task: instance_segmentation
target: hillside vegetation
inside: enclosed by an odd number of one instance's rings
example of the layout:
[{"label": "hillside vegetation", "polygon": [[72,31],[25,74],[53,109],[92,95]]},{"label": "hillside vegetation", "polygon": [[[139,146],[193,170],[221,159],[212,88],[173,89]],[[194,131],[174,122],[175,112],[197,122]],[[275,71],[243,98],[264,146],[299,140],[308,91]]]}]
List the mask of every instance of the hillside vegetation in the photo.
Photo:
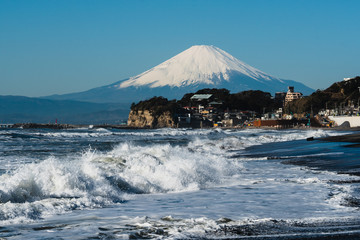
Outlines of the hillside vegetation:
[{"label": "hillside vegetation", "polygon": [[[229,90],[225,89],[209,89],[208,88],[197,91],[196,94],[212,94],[214,99],[222,104],[218,109],[225,110],[247,110],[251,111],[262,112],[264,108],[268,111],[276,107],[271,97],[270,93],[257,90],[252,90],[239,92],[231,95]],[[182,106],[188,106],[192,104],[190,99],[195,93],[188,93],[178,102]]]},{"label": "hillside vegetation", "polygon": [[[229,90],[225,89],[210,89],[209,88],[198,90],[195,94],[208,94],[212,94],[212,98],[217,102],[221,102],[222,104],[218,106],[218,110],[247,110],[251,111],[262,112],[264,108],[268,111],[273,109],[275,106],[270,93],[259,91],[252,91],[254,90],[240,92],[231,95]],[[162,113],[168,111],[172,113],[180,113],[184,111],[182,107],[189,106],[195,103],[190,99],[194,94],[195,93],[189,93],[184,95],[182,99],[178,101],[174,100],[169,100],[163,97],[154,97],[148,100],[142,101],[136,104],[134,102],[131,106],[131,111],[140,111],[149,110],[153,116],[158,116]],[[202,102],[196,102],[197,105]]]},{"label": "hillside vegetation", "polygon": [[300,99],[290,103],[287,105],[285,111],[295,113],[310,113],[312,109],[314,114],[318,112],[322,109],[333,109],[342,106],[342,107],[349,106],[352,104],[358,105],[358,103],[360,96],[359,90],[360,84],[360,77],[358,76],[347,81],[337,82],[333,84],[328,88],[324,90],[318,90],[309,96]]},{"label": "hillside vegetation", "polygon": [[154,97],[150,99],[142,101],[136,104],[134,102],[131,106],[131,111],[141,111],[148,110],[151,114],[151,115],[155,117],[160,115],[164,112],[167,112],[174,113],[182,110],[181,109],[180,106],[176,100],[172,100],[170,101],[167,99],[163,97]]}]

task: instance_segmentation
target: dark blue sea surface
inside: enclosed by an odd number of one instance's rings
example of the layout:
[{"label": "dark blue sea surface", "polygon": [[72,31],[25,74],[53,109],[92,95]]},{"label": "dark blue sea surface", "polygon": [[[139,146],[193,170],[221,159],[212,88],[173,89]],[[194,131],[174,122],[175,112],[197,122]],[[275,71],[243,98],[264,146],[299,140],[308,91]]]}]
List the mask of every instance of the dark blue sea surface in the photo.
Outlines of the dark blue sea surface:
[{"label": "dark blue sea surface", "polygon": [[[341,239],[358,239],[360,235],[359,211],[360,207],[360,148],[349,147],[349,143],[326,142],[318,138],[346,134],[351,132],[315,129],[297,130],[273,130],[255,129],[237,130],[203,129],[194,130],[186,129],[130,130],[89,129],[85,128],[70,130],[25,129],[0,129],[0,237],[7,239],[130,239],[143,238],[166,239]],[[316,140],[307,141],[311,136]]]}]

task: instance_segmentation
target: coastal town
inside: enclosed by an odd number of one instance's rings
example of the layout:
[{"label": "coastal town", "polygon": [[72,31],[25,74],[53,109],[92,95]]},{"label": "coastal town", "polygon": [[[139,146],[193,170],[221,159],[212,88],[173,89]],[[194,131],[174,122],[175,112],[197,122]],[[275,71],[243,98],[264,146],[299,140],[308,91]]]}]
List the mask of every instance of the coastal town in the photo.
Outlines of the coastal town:
[{"label": "coastal town", "polygon": [[340,82],[336,82],[330,87],[322,91],[318,90],[309,96],[305,96],[292,86],[288,86],[287,92],[275,92],[273,96],[269,93],[258,90],[250,90],[232,94],[226,89],[203,89],[196,92],[185,94],[181,100],[168,100],[163,97],[154,97],[132,105],[126,124],[113,124],[104,122],[103,124],[67,124],[49,123],[1,123],[0,128],[39,128],[68,129],[81,127],[98,128],[161,128],[165,127],[178,128],[272,128],[276,129],[321,127],[326,128],[340,127],[345,128],[360,127],[360,77],[354,78],[345,78]]},{"label": "coastal town", "polygon": [[[360,126],[360,111],[359,104],[360,100],[358,88],[351,92],[352,99],[350,100],[346,93],[346,86],[352,83],[358,85],[359,81],[359,77],[346,79],[339,83],[334,84],[340,86],[339,92],[329,92],[329,89],[322,91],[318,90],[309,97],[304,97],[302,93],[297,91],[293,86],[289,86],[287,92],[276,92],[273,97],[267,93],[259,91],[245,91],[241,93],[244,101],[235,98],[235,94],[231,94],[225,89],[204,89],[192,94],[187,94],[177,103],[157,98],[150,99],[147,103],[149,105],[144,107],[145,101],[141,101],[138,106],[134,105],[128,119],[128,126],[139,127],[190,127],[194,128],[215,127],[233,128],[256,127],[269,127],[278,129],[285,128],[326,127],[326,128],[337,127],[356,127]],[[323,95],[327,94],[332,97],[336,96],[335,102],[330,98],[325,101],[319,101],[317,95]],[[301,105],[309,105],[309,108],[301,111],[297,111],[299,101]],[[160,106],[162,105],[167,106],[162,110],[152,110],[153,106]],[[310,104],[303,101],[306,99],[312,99]],[[243,102],[250,103],[250,105],[245,106]],[[354,87],[350,86],[350,89],[354,90]],[[169,104],[174,105],[169,108]],[[339,99],[343,102],[338,103]],[[235,102],[239,104],[232,104]]]},{"label": "coastal town", "polygon": [[191,125],[192,122],[200,123],[202,125],[217,127],[244,127],[253,126],[257,127],[268,126],[279,128],[283,128],[301,124],[305,126],[307,120],[301,119],[300,121],[294,119],[293,115],[284,113],[284,107],[290,102],[299,99],[302,95],[302,93],[294,91],[294,87],[290,86],[289,85],[288,92],[279,92],[275,93],[275,98],[273,99],[280,107],[274,111],[266,111],[265,107],[262,113],[250,110],[240,110],[228,109],[222,110],[221,105],[224,103],[213,97],[213,94],[194,94],[191,98],[191,106],[182,107],[189,112],[178,116],[178,122],[179,126]]}]

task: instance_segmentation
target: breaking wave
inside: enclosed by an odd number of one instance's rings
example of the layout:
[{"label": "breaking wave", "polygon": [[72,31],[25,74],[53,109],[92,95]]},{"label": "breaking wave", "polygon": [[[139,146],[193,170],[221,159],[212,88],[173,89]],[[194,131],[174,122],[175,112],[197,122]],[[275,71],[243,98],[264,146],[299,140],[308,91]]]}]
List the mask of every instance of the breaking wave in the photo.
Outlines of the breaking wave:
[{"label": "breaking wave", "polygon": [[76,209],[100,207],[111,204],[121,203],[127,200],[128,194],[160,193],[198,190],[223,184],[226,179],[241,170],[241,164],[227,159],[218,155],[200,153],[193,151],[190,147],[172,146],[168,144],[156,144],[149,146],[141,146],[128,143],[122,143],[106,154],[92,150],[85,152],[79,158],[71,159],[59,159],[52,157],[37,163],[26,164],[12,172],[0,176],[0,219],[4,220],[21,217],[32,219],[40,218],[44,213],[51,214],[64,212]]},{"label": "breaking wave", "polygon": [[[99,208],[115,204],[123,204],[132,198],[133,194],[147,194],[192,191],[239,184],[256,184],[266,181],[260,177],[267,177],[267,170],[258,170],[259,177],[253,179],[246,174],[251,171],[245,168],[243,159],[232,158],[234,150],[238,151],[247,147],[266,143],[296,140],[312,137],[316,138],[338,133],[320,130],[302,131],[291,131],[247,130],[241,131],[214,129],[200,130],[172,129],[166,129],[146,131],[111,131],[104,129],[90,130],[80,130],[73,131],[47,132],[28,132],[21,136],[6,132],[2,135],[9,137],[32,137],[69,138],[74,139],[113,136],[121,140],[136,136],[136,141],[123,141],[117,144],[109,151],[98,151],[90,149],[77,156],[51,157],[24,164],[0,176],[0,220],[5,224],[41,219],[49,215],[59,214],[80,209]],[[139,141],[147,137],[179,137],[186,136],[186,142],[171,144],[165,141],[160,143]],[[301,178],[297,181],[316,183],[323,185],[323,181],[311,178]],[[342,200],[346,193],[341,193]]]}]

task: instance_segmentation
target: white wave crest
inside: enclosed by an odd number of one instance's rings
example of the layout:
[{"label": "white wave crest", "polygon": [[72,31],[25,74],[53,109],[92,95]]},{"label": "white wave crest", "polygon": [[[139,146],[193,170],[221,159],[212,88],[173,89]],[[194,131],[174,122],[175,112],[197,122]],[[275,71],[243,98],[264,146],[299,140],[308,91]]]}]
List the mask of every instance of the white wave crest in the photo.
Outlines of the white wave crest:
[{"label": "white wave crest", "polygon": [[23,221],[23,219],[36,219],[45,215],[60,213],[76,209],[102,207],[109,204],[120,203],[127,198],[128,194],[173,192],[198,190],[224,184],[227,179],[241,170],[241,164],[212,153],[195,152],[186,146],[173,146],[169,144],[156,144],[148,146],[139,146],[124,142],[107,153],[100,153],[89,150],[80,157],[71,159],[57,159],[53,157],[38,163],[25,164],[13,172],[0,176],[0,220],[6,220]]},{"label": "white wave crest", "polygon": [[195,152],[190,148],[182,146],[173,146],[169,144],[158,144],[147,146],[140,146],[124,143],[115,148],[113,151],[109,152],[106,158],[100,156],[96,161],[106,161],[109,163],[103,166],[107,172],[114,172],[114,176],[118,168],[113,166],[119,164],[124,166],[121,170],[121,176],[126,182],[137,189],[147,193],[177,191],[197,190],[224,183],[223,180],[241,170],[242,166],[237,162],[227,159],[223,156],[216,155],[212,152],[204,153]]}]

